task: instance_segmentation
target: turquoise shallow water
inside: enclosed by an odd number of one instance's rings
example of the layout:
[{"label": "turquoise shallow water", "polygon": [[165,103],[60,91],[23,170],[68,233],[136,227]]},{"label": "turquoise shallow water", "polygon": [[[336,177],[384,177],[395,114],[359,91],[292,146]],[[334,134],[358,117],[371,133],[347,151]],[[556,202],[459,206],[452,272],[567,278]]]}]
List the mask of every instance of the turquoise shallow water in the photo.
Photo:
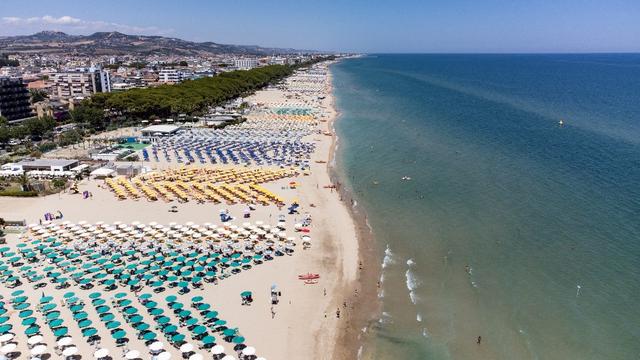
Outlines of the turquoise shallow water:
[{"label": "turquoise shallow water", "polygon": [[640,205],[640,55],[381,55],[347,60],[333,66],[335,91],[341,116],[336,126],[340,139],[338,151],[339,171],[358,202],[366,211],[384,260],[382,286],[383,316],[367,349],[377,359],[633,359],[640,355]]}]

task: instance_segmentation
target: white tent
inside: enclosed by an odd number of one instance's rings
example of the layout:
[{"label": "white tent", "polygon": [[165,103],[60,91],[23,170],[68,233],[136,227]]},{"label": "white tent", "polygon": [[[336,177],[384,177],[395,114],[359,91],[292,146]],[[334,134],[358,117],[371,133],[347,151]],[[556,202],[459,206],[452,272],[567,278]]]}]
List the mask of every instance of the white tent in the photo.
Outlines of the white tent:
[{"label": "white tent", "polygon": [[110,177],[114,175],[115,171],[114,169],[106,168],[102,167],[104,168],[99,168],[95,170],[90,173],[91,176],[97,178],[101,178]]}]

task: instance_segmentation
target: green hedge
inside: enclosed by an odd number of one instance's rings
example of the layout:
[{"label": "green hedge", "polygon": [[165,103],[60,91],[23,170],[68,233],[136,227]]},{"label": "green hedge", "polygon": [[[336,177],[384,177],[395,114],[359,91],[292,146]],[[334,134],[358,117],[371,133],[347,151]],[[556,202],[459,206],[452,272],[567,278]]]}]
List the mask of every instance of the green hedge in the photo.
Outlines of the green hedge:
[{"label": "green hedge", "polygon": [[0,191],[0,196],[19,197],[37,197],[38,195],[39,194],[35,191],[31,191],[11,190],[3,190],[5,191]]}]

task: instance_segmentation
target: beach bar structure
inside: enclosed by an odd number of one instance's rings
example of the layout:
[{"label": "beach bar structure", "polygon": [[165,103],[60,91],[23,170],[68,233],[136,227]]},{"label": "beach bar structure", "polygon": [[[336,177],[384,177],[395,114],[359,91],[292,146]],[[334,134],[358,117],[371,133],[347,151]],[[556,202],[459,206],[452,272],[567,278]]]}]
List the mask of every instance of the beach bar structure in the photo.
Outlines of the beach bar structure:
[{"label": "beach bar structure", "polygon": [[180,126],[172,125],[151,125],[141,130],[143,137],[151,138],[161,136],[167,136],[172,135],[176,133],[180,130]]},{"label": "beach bar structure", "polygon": [[79,165],[79,161],[74,159],[36,159],[32,160],[24,160],[17,163],[16,165],[20,167],[21,170],[26,172],[33,171],[39,171],[62,172],[69,171]]}]

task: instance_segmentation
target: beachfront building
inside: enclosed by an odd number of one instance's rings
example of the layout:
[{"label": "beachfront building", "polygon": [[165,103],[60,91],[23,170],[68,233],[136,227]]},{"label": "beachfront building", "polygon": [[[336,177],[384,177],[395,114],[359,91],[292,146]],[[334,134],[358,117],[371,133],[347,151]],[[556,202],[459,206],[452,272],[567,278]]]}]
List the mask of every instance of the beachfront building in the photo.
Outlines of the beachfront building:
[{"label": "beachfront building", "polygon": [[10,121],[31,117],[34,115],[30,106],[30,96],[28,91],[21,78],[1,77],[0,80],[0,115]]},{"label": "beachfront building", "polygon": [[31,160],[25,160],[21,161],[16,164],[19,169],[26,172],[33,171],[61,172],[69,171],[79,165],[79,161],[72,159],[35,159]]},{"label": "beachfront building", "polygon": [[182,72],[175,69],[163,69],[159,72],[158,76],[159,75],[158,81],[162,83],[176,83],[180,82],[185,79]]},{"label": "beachfront building", "polygon": [[176,133],[180,130],[180,126],[172,125],[151,125],[141,130],[143,137],[151,138],[161,136],[167,136],[172,135]]},{"label": "beachfront building", "polygon": [[53,86],[53,95],[62,98],[67,98],[89,96],[95,93],[104,92],[111,92],[111,86],[109,73],[101,69],[100,68],[78,68],[73,70],[52,74]]},{"label": "beachfront building", "polygon": [[237,58],[239,59],[234,59],[234,65],[237,69],[244,70],[249,70],[258,67],[258,60],[254,58]]}]

